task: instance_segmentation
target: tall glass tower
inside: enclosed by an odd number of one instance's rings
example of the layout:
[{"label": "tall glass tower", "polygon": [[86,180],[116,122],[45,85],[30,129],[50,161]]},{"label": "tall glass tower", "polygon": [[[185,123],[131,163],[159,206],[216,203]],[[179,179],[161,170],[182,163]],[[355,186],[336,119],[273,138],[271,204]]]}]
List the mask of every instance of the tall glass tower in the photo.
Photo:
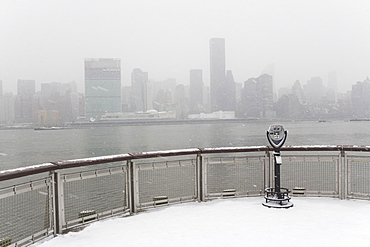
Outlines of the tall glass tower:
[{"label": "tall glass tower", "polygon": [[86,110],[86,118],[92,121],[97,120],[106,113],[110,113],[121,112],[121,72],[120,59],[102,58],[98,58],[96,59],[85,59],[85,88]]}]

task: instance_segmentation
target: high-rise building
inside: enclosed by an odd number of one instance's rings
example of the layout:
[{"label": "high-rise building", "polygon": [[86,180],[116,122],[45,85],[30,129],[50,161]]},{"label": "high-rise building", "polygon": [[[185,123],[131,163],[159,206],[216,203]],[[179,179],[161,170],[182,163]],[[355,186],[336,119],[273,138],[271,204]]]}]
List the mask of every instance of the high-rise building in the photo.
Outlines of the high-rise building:
[{"label": "high-rise building", "polygon": [[35,80],[18,80],[17,85],[17,95],[15,99],[14,113],[15,115],[15,121],[19,123],[34,123],[36,120],[38,107],[37,98],[35,94]]},{"label": "high-rise building", "polygon": [[93,121],[100,118],[104,113],[114,113],[121,112],[121,70],[120,59],[104,58],[97,58],[93,59],[85,59],[85,89],[86,111],[86,118],[87,118]]},{"label": "high-rise building", "polygon": [[13,124],[15,121],[15,95],[12,94],[14,93],[5,93],[3,97],[4,101],[4,113],[5,123],[8,124]]},{"label": "high-rise building", "polygon": [[174,110],[174,94],[176,90],[177,83],[175,78],[168,78],[168,79],[161,81],[151,81],[150,84],[152,89],[153,101],[153,109],[157,110],[158,111],[170,111]]},{"label": "high-rise building", "polygon": [[148,110],[148,72],[144,72],[140,69],[138,68],[134,68],[131,74],[131,100],[130,105],[131,111],[138,112],[146,112],[146,111],[151,109],[150,107]]},{"label": "high-rise building", "polygon": [[352,86],[351,98],[352,108],[352,117],[361,118],[370,118],[370,78],[365,78],[367,79],[362,82],[357,82],[357,84],[353,85]]},{"label": "high-rise building", "polygon": [[225,82],[225,39],[221,38],[211,38],[210,41],[210,98],[211,110],[214,111],[222,110],[223,101],[224,99],[222,95]]},{"label": "high-rise building", "polygon": [[337,96],[338,92],[337,87],[337,75],[336,71],[332,71],[328,73],[328,89],[331,91],[334,98],[333,101],[336,102],[337,100]]},{"label": "high-rise building", "polygon": [[293,85],[292,88],[292,94],[296,96],[298,99],[300,104],[302,104],[304,101],[304,97],[301,84],[300,83],[298,79]]},{"label": "high-rise building", "polygon": [[257,78],[250,78],[244,83],[244,87],[242,91],[242,109],[244,112],[242,113],[243,117],[252,118],[272,118],[275,114],[273,110],[273,89],[272,76],[267,74],[263,74]]},{"label": "high-rise building", "polygon": [[189,98],[190,102],[189,100],[190,113],[199,113],[203,111],[204,111],[204,102],[203,95],[204,87],[202,71],[201,69],[193,69],[191,70],[190,71],[190,79]]},{"label": "high-rise building", "polygon": [[34,95],[35,93],[35,80],[18,80],[17,85],[17,94],[20,95]]},{"label": "high-rise building", "polygon": [[260,112],[258,98],[257,82],[256,78],[249,78],[248,80],[244,82],[244,86],[241,92],[241,104],[240,109],[241,113],[241,117],[246,118],[260,118]]},{"label": "high-rise building", "polygon": [[258,90],[259,102],[261,113],[261,117],[264,118],[270,118],[274,116],[273,109],[273,79],[271,75],[265,74],[263,74],[257,78],[258,83],[257,86]]},{"label": "high-rise building", "polygon": [[235,111],[236,107],[236,86],[233,75],[231,70],[227,70],[226,74],[225,81],[222,94],[223,98],[223,103],[221,107],[221,110],[230,111]]},{"label": "high-rise building", "polygon": [[323,97],[324,97],[326,93],[326,89],[321,78],[319,77],[314,77],[307,81],[307,84],[303,86],[303,92],[307,102],[313,105],[318,104],[322,98]]},{"label": "high-rise building", "polygon": [[41,85],[40,98],[39,102],[40,106],[39,117],[38,115],[39,124],[44,125],[59,124],[59,123],[75,121],[79,115],[79,96],[77,92],[77,86],[75,82],[69,83],[51,82],[53,83],[42,83]]}]

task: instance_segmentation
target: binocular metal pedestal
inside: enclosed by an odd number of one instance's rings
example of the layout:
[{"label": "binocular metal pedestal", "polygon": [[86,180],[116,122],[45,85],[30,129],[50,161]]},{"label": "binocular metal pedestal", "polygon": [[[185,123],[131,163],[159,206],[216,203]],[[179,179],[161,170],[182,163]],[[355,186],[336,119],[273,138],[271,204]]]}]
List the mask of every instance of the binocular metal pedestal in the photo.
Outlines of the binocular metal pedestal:
[{"label": "binocular metal pedestal", "polygon": [[265,190],[265,194],[264,199],[265,197],[265,202],[261,204],[267,207],[272,208],[288,208],[293,207],[293,203],[289,201],[291,199],[289,195],[290,191],[286,188],[279,188],[280,191],[276,191],[276,188],[266,188]]},{"label": "binocular metal pedestal", "polygon": [[287,132],[282,125],[271,125],[266,133],[267,133],[267,139],[274,149],[273,156],[275,172],[274,180],[275,186],[274,188],[269,188],[265,189],[265,201],[262,205],[271,208],[289,208],[293,206],[293,203],[290,202],[289,189],[280,187],[280,167],[282,164],[282,160],[280,154],[280,149],[284,143],[287,137]]}]

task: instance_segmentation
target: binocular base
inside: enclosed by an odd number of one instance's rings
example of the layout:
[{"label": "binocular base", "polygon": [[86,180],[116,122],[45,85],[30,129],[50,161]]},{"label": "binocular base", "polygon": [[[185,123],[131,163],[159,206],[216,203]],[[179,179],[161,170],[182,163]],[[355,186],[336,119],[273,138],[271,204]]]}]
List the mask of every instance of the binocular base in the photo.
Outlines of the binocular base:
[{"label": "binocular base", "polygon": [[293,204],[290,200],[289,192],[291,192],[286,188],[280,188],[279,191],[275,191],[275,188],[269,188],[265,189],[265,202],[261,205],[271,208],[288,208],[293,207]]},{"label": "binocular base", "polygon": [[293,207],[294,204],[291,202],[281,203],[274,201],[268,201],[270,202],[265,202],[261,204],[264,206],[270,208],[288,208]]}]

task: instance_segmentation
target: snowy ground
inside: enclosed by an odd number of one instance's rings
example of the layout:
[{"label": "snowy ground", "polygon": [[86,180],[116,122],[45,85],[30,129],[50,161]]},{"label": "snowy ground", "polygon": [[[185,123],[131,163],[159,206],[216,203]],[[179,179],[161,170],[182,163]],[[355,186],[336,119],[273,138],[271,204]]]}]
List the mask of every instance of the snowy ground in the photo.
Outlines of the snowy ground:
[{"label": "snowy ground", "polygon": [[263,198],[258,198],[249,198],[218,200],[200,203],[189,203],[154,209],[130,217],[116,218],[94,223],[79,232],[73,232],[33,245],[39,247],[106,246],[155,247],[180,246],[189,247],[226,246],[230,247],[241,246],[282,246],[286,247],[293,246],[337,246],[370,246],[370,201],[353,200],[349,201],[329,198],[293,198],[294,207],[289,209],[279,209],[267,208],[261,205]]}]

